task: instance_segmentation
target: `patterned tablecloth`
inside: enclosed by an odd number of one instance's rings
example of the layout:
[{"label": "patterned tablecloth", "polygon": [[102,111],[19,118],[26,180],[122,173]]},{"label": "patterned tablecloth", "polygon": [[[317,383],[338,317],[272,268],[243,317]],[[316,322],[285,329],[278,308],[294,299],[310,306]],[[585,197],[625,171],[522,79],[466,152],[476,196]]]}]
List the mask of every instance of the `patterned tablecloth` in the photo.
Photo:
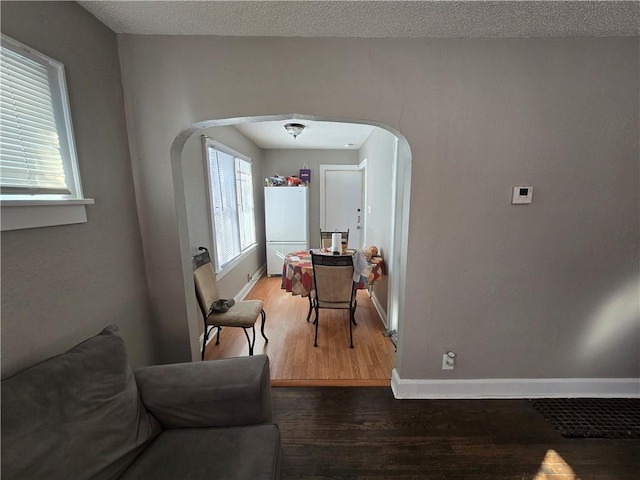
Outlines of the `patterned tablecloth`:
[{"label": "patterned tablecloth", "polygon": [[[310,251],[299,251],[290,253],[286,255],[283,263],[282,281],[281,288],[296,295],[308,296],[313,287],[313,270]],[[357,286],[358,289],[365,289],[381,277],[384,272],[384,261],[381,257],[377,256],[371,258],[361,276],[360,281]]]}]

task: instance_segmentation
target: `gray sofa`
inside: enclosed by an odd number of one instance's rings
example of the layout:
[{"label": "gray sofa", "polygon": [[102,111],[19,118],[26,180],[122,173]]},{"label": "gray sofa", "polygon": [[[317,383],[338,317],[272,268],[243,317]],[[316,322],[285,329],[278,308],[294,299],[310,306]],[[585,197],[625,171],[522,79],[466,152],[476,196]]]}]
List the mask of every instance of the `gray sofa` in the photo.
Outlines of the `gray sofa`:
[{"label": "gray sofa", "polygon": [[2,381],[2,456],[1,469],[2,479],[154,479],[279,479],[282,454],[279,430],[272,422],[271,400],[268,358],[263,355],[214,361],[144,367],[133,372],[128,363],[124,342],[113,325],[68,351]]}]

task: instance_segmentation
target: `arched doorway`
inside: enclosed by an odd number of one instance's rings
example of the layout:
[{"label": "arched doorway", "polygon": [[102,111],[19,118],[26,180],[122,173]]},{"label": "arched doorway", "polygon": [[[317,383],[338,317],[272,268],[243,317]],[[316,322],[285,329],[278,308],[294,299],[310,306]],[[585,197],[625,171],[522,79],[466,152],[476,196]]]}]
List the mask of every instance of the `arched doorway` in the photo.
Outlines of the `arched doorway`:
[{"label": "arched doorway", "polygon": [[180,244],[182,255],[182,267],[188,316],[189,335],[193,359],[199,358],[199,319],[197,310],[191,307],[193,292],[191,273],[191,266],[189,261],[191,245],[187,217],[183,171],[183,149],[188,139],[205,129],[220,126],[229,126],[245,123],[295,119],[302,121],[319,121],[343,123],[357,123],[375,126],[388,131],[397,139],[391,184],[392,194],[392,229],[390,253],[385,259],[388,266],[389,288],[387,314],[390,325],[396,325],[400,334],[398,338],[398,352],[402,350],[402,319],[404,307],[406,272],[411,163],[410,148],[405,138],[394,129],[378,122],[293,114],[289,115],[277,115],[210,120],[196,123],[183,129],[173,142],[171,152],[174,194],[176,203]]}]

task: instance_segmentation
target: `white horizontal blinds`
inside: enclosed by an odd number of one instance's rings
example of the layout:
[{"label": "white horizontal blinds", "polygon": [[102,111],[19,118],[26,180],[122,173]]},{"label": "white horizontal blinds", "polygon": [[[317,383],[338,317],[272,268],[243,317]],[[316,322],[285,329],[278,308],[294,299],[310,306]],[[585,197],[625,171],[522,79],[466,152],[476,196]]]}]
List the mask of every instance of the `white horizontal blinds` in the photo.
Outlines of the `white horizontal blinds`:
[{"label": "white horizontal blinds", "polygon": [[256,240],[255,229],[255,223],[252,174],[251,167],[251,163],[242,159],[236,158],[236,181],[238,196],[237,202],[238,206],[238,219],[241,249],[243,250],[254,244]]},{"label": "white horizontal blinds", "polygon": [[216,243],[217,271],[222,268],[241,253],[237,217],[236,190],[234,157],[228,154],[210,147],[208,148],[211,176],[210,180],[213,208],[214,235]]},{"label": "white horizontal blinds", "polygon": [[211,202],[213,231],[216,249],[216,271],[219,272],[256,243],[255,222],[255,213],[251,162],[216,148],[215,144],[207,142],[206,150],[209,164],[209,179]]},{"label": "white horizontal blinds", "polygon": [[66,182],[65,171],[57,125],[50,76],[57,73],[46,66],[9,49],[4,44],[1,48],[0,63],[0,123],[0,185],[2,194],[71,194]]}]

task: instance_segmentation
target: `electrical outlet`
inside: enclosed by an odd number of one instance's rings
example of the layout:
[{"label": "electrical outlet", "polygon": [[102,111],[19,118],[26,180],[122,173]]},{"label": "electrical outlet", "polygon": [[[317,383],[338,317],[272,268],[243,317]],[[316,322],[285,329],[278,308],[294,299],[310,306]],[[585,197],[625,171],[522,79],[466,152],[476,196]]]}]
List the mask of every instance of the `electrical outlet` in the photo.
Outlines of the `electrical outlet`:
[{"label": "electrical outlet", "polygon": [[455,362],[456,354],[450,351],[444,354],[443,353],[442,364],[442,370],[453,370],[455,366]]}]

